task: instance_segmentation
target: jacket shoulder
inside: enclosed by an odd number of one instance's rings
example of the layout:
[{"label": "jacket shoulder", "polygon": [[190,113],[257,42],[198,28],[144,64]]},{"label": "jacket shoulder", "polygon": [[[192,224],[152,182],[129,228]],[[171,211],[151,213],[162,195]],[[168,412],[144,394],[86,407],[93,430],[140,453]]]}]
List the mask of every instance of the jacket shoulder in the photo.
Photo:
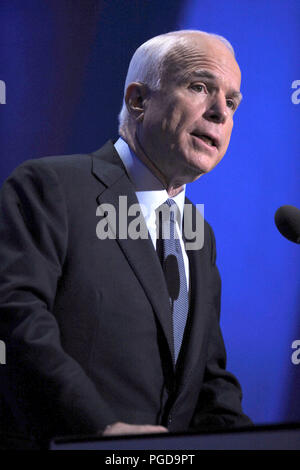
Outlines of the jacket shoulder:
[{"label": "jacket shoulder", "polygon": [[68,155],[48,156],[33,159],[29,159],[20,164],[14,171],[15,172],[24,168],[41,169],[46,169],[53,170],[57,172],[69,171],[70,169],[75,168],[79,169],[90,168],[91,164],[91,154],[72,154]]},{"label": "jacket shoulder", "polygon": [[71,179],[79,180],[86,175],[90,175],[93,165],[93,160],[101,161],[101,167],[104,168],[112,163],[116,164],[118,159],[114,153],[113,141],[109,141],[99,149],[89,153],[84,153],[50,156],[45,156],[38,158],[30,159],[26,160],[15,168],[8,179],[15,177],[32,174],[33,175],[43,177],[48,174],[54,172],[58,178],[65,182],[73,180]]},{"label": "jacket shoulder", "polygon": [[55,179],[64,183],[80,180],[80,178],[84,178],[84,175],[90,175],[92,166],[92,158],[91,154],[72,154],[68,155],[48,156],[26,160],[16,167],[4,182],[3,186],[15,182],[22,184],[32,181],[33,182],[42,181]]}]

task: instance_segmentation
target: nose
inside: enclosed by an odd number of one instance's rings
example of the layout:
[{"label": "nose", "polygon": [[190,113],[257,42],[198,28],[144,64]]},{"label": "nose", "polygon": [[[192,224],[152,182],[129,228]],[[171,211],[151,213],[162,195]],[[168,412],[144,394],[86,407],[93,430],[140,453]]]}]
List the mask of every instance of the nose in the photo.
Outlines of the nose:
[{"label": "nose", "polygon": [[207,109],[204,114],[204,118],[205,118],[210,121],[220,124],[224,124],[227,118],[228,114],[228,110],[226,102],[226,97],[219,93],[215,96],[211,98],[213,99],[211,100]]}]

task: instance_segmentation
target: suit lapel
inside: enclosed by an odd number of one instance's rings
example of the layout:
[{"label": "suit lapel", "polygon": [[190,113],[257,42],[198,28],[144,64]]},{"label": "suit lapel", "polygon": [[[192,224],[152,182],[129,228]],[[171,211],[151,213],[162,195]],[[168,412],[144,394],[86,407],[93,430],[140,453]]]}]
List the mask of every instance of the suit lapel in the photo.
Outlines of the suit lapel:
[{"label": "suit lapel", "polygon": [[[170,357],[173,363],[174,351],[172,333],[172,322],[168,291],[161,266],[150,236],[146,239],[119,238],[119,228],[117,223],[114,230],[116,234],[116,240],[141,284],[160,324],[164,333],[170,352]],[[139,204],[133,187],[126,173],[122,162],[110,140],[106,145],[92,155],[93,160],[92,167],[92,172],[97,179],[103,183],[101,191],[97,197],[98,204],[111,204],[115,209],[118,218],[120,202],[119,196],[127,196],[127,208],[134,204]],[[129,224],[133,218],[128,217]]]},{"label": "suit lapel", "polygon": [[[191,280],[190,309],[188,322],[183,345],[183,353],[180,357],[180,362],[178,365],[178,396],[186,385],[195,368],[199,367],[200,359],[203,353],[203,349],[208,331],[207,323],[209,319],[208,312],[211,308],[208,301],[209,297],[209,281],[208,276],[209,270],[207,265],[208,259],[206,251],[206,242],[202,248],[197,250],[188,250],[187,253],[189,260],[190,276]],[[184,225],[193,223],[189,217],[184,217]],[[193,217],[197,208],[193,206]],[[186,204],[190,204],[190,200],[186,200]]]}]

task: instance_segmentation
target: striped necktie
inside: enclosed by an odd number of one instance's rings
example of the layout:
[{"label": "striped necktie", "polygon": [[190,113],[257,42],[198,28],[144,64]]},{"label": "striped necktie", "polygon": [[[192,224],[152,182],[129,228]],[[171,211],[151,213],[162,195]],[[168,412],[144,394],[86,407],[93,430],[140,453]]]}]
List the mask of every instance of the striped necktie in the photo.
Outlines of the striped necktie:
[{"label": "striped necktie", "polygon": [[159,222],[158,225],[157,250],[163,269],[167,284],[172,311],[174,351],[176,364],[181,346],[188,313],[188,294],[186,277],[183,257],[178,232],[176,228],[176,220],[179,210],[177,204],[171,199],[169,199],[157,209]]}]

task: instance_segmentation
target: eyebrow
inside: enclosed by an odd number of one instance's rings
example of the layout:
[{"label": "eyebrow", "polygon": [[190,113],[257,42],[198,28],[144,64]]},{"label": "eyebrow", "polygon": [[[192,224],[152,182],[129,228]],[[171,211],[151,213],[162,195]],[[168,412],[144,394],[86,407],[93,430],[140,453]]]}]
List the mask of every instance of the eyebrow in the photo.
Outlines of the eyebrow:
[{"label": "eyebrow", "polygon": [[[217,81],[218,77],[208,70],[200,69],[201,70],[196,70],[184,76],[184,79],[187,80],[193,77],[201,78],[205,78],[210,80]],[[236,90],[231,89],[233,90],[229,90],[229,94],[237,99],[238,99],[239,103],[241,102],[242,98],[243,97],[241,92]]]}]

